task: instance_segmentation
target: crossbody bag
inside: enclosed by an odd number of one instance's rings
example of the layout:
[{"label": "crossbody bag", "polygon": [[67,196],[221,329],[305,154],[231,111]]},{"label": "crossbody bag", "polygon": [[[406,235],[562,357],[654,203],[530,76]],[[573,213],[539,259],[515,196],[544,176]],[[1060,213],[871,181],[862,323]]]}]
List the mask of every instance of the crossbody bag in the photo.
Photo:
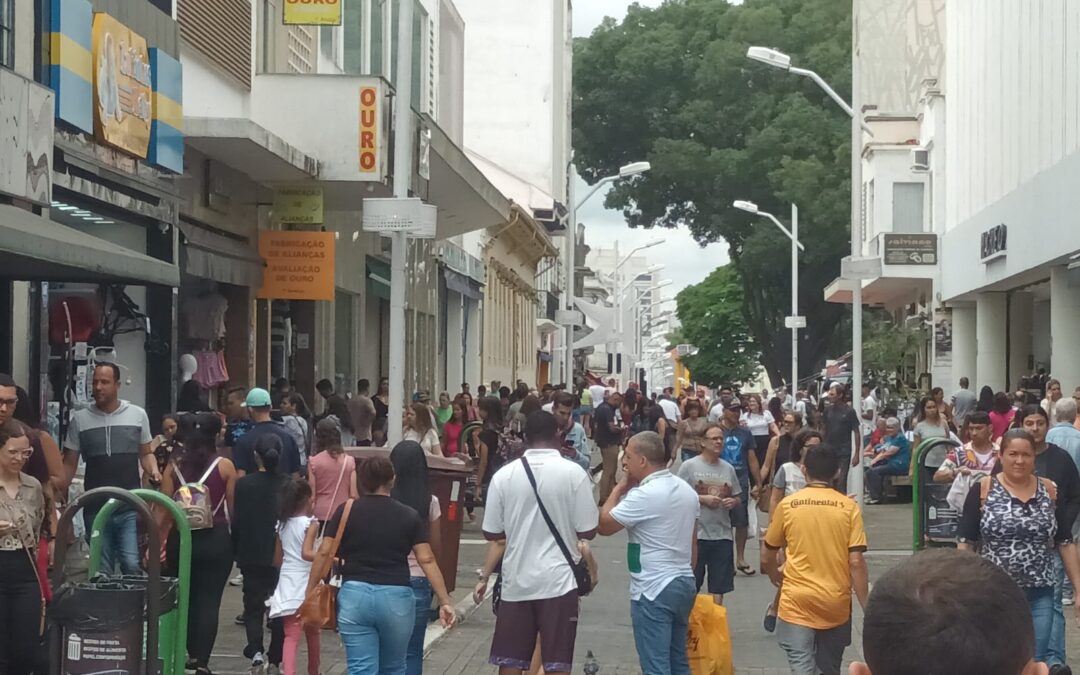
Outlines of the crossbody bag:
[{"label": "crossbody bag", "polygon": [[540,512],[559,549],[567,563],[571,567],[576,583],[579,596],[587,596],[593,589],[593,582],[584,555],[580,560],[575,562],[568,547],[561,536],[549,514],[539,494],[536,479],[526,458],[522,456],[521,461],[528,479],[535,495]]}]

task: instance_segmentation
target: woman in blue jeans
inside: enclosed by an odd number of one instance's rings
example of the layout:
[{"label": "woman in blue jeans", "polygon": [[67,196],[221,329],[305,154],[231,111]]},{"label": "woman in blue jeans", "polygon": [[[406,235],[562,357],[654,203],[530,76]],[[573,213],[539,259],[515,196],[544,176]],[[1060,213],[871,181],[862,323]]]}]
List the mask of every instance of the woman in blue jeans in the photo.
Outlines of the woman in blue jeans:
[{"label": "woman in blue jeans", "polygon": [[[431,493],[426,456],[420,444],[413,441],[403,441],[396,445],[390,456],[397,477],[390,495],[400,502],[411,507],[428,522],[429,544],[434,551],[440,548],[440,525],[441,509],[438,499]],[[416,614],[411,638],[408,646],[406,675],[422,675],[424,642],[432,598],[432,586],[418,562],[415,555],[410,553],[408,558],[411,585],[414,593]]]},{"label": "woman in blue jeans", "polygon": [[[407,558],[412,552],[439,601],[441,622],[448,627],[455,621],[453,608],[429,542],[428,525],[415,509],[391,497],[395,481],[394,467],[389,458],[380,456],[364,460],[357,468],[357,483],[361,497],[354,502],[348,520],[341,522],[344,505],[336,510],[327,523],[325,535],[313,566],[326,565],[333,537],[343,527],[337,556],[341,561],[342,585],[337,598],[338,630],[345,647],[348,675],[406,675],[407,651],[415,627],[416,602]],[[309,582],[309,590],[318,581],[313,577]]]},{"label": "woman in blue jeans", "polygon": [[1022,429],[1014,429],[1005,433],[1001,440],[1000,473],[983,479],[967,494],[959,529],[959,548],[973,550],[977,547],[981,555],[1001,567],[1025,593],[1033,616],[1035,639],[1035,661],[1046,662],[1053,619],[1053,604],[1056,575],[1053,559],[1060,553],[1068,577],[1075,585],[1080,579],[1080,556],[1072,539],[1067,503],[1057,500],[1057,490],[1053,481],[1035,475],[1036,442],[1033,435]]}]

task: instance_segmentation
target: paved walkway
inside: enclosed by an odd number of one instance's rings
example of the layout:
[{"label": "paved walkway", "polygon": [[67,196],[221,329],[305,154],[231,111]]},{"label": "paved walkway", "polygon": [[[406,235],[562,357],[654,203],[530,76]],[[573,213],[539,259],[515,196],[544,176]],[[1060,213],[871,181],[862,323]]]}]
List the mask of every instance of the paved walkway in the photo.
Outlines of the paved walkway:
[{"label": "paved walkway", "polygon": [[[628,581],[625,559],[625,534],[599,539],[593,545],[601,567],[601,582],[597,591],[582,603],[574,673],[581,673],[588,651],[592,651],[601,667],[600,675],[640,675],[632,634],[627,593]],[[749,578],[739,575],[734,593],[726,597],[737,675],[787,675],[786,661],[773,636],[764,632],[761,624],[764,609],[772,597],[773,586],[759,574]],[[496,669],[486,663],[494,622],[489,603],[484,603],[448,633],[429,628],[429,639],[439,638],[430,649],[425,666],[425,675],[495,675]],[[868,560],[872,581],[909,555],[911,543],[911,504],[868,506],[865,517],[870,547]],[[238,588],[228,587],[221,614],[222,620],[212,666],[219,675],[247,674],[247,663],[240,655],[244,642],[243,628],[231,622],[240,610],[240,593]],[[457,601],[471,606],[467,598],[486,549],[477,523],[465,523],[459,557],[458,589],[453,594]],[[322,675],[346,675],[343,649],[335,634],[323,632]],[[861,658],[861,612],[856,608],[853,644],[846,654],[848,660]],[[1068,645],[1070,654],[1080,654],[1080,632],[1069,620]],[[757,540],[750,540],[748,558],[757,569]],[[307,658],[302,654],[299,663],[303,668]]]}]

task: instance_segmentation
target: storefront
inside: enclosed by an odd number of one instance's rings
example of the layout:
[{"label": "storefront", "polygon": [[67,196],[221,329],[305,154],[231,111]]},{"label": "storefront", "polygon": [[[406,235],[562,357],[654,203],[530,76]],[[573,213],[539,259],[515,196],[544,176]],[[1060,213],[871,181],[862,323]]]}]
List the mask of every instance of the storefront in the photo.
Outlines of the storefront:
[{"label": "storefront", "polygon": [[51,89],[55,120],[46,131],[51,137],[51,196],[32,211],[0,205],[0,247],[5,259],[0,275],[12,288],[10,347],[15,375],[42,407],[55,431],[61,432],[70,410],[89,401],[89,382],[94,362],[111,361],[121,366],[122,397],[147,408],[152,420],[173,409],[175,400],[176,290],[181,281],[177,255],[179,198],[175,175],[183,171],[181,80],[176,22],[146,0],[113,5],[114,14],[95,12],[89,0],[53,0],[42,4],[36,19],[42,50],[36,57],[40,83]]}]

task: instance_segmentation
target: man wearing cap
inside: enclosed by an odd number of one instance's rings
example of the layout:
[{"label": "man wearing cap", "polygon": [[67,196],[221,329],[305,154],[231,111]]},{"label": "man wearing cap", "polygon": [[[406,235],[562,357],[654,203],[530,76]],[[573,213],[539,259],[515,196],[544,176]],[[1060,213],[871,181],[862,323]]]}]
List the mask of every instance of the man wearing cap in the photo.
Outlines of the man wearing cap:
[{"label": "man wearing cap", "polygon": [[298,474],[301,469],[299,450],[294,440],[282,423],[274,421],[271,417],[272,400],[270,394],[263,388],[253,388],[247,395],[245,403],[254,426],[238,440],[233,449],[232,460],[240,476],[259,470],[254,461],[254,448],[259,438],[267,434],[276,435],[281,442],[282,454],[279,467],[283,474]]},{"label": "man wearing cap", "polygon": [[724,431],[721,458],[735,468],[740,486],[740,504],[731,510],[731,523],[735,530],[736,558],[736,569],[750,577],[755,571],[745,562],[745,550],[748,537],[749,517],[748,505],[750,498],[758,496],[759,488],[755,487],[752,494],[750,487],[750,477],[753,476],[755,485],[761,486],[760,468],[754,451],[755,439],[748,429],[740,425],[740,417],[743,410],[742,404],[738,398],[732,396],[724,405],[724,410],[720,420],[720,425]]}]

